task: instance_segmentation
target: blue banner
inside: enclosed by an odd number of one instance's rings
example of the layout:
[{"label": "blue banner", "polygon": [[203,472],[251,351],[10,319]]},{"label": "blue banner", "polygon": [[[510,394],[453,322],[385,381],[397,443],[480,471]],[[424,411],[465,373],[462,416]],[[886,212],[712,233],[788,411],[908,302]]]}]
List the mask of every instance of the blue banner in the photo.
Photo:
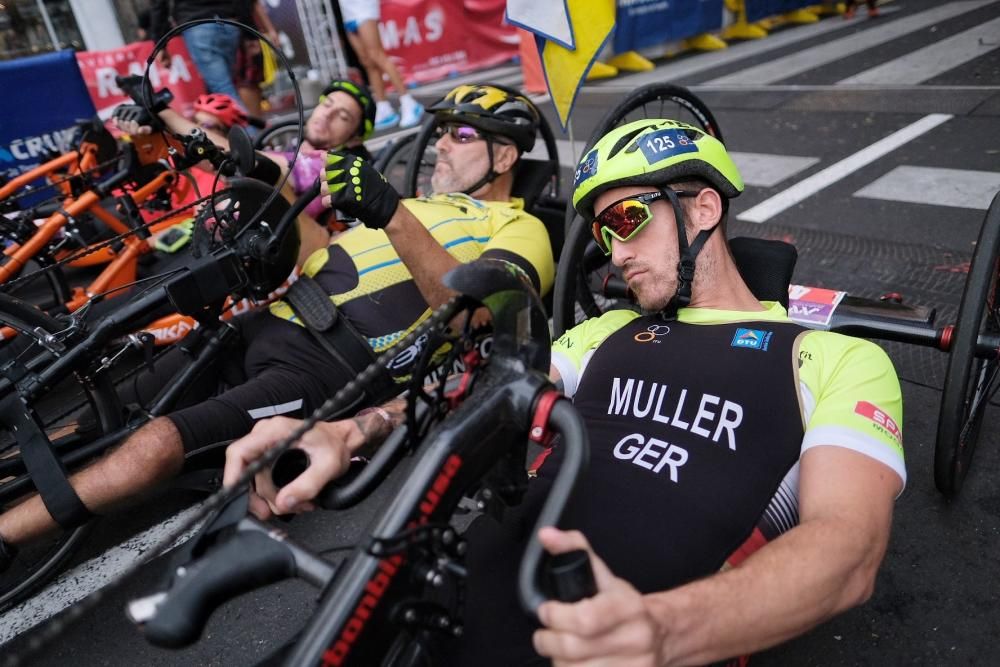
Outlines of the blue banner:
[{"label": "blue banner", "polygon": [[650,47],[667,42],[683,39],[719,29],[722,23],[722,10],[723,0],[617,0],[617,6],[614,42],[614,51],[618,53]]},{"label": "blue banner", "polygon": [[762,19],[787,13],[804,7],[819,4],[814,0],[745,0],[746,18],[748,23],[752,23]]},{"label": "blue banner", "polygon": [[0,174],[12,178],[38,165],[56,153],[61,153],[71,148],[76,134],[75,121],[94,117],[95,109],[81,74],[73,50],[64,50],[59,52],[0,62],[0,90],[4,90],[4,112],[0,118]]}]

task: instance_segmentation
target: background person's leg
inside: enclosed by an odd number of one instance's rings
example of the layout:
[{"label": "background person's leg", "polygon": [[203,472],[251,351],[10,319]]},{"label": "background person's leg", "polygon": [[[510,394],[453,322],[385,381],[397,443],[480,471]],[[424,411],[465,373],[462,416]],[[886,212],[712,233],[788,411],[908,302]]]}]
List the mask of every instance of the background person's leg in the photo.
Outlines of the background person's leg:
[{"label": "background person's leg", "polygon": [[415,125],[420,122],[424,109],[407,91],[406,85],[398,69],[384,50],[375,20],[366,20],[358,26],[358,36],[363,48],[367,55],[379,70],[389,76],[391,82],[400,95],[400,127],[408,127]]},{"label": "background person's leg", "polygon": [[226,94],[239,102],[240,98],[233,81],[233,72],[241,31],[233,25],[207,23],[194,26],[184,31],[183,36],[187,48],[205,83],[208,92]]}]

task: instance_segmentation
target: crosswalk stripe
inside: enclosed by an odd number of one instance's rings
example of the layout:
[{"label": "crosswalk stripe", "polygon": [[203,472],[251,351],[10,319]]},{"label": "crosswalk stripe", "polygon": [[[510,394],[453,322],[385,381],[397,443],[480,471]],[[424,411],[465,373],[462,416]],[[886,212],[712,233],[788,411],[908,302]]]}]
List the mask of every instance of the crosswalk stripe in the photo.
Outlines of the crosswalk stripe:
[{"label": "crosswalk stripe", "polygon": [[840,81],[839,84],[887,84],[900,85],[921,83],[1000,47],[1000,17],[980,25]]},{"label": "crosswalk stripe", "polygon": [[[776,33],[764,39],[746,41],[733,44],[722,50],[698,54],[675,63],[659,65],[651,71],[617,77],[603,82],[584,85],[584,90],[599,90],[604,87],[620,87],[633,89],[649,83],[679,80],[707,70],[733,63],[738,63],[754,56],[799,43],[808,41],[830,32],[842,29],[850,22],[827,20]],[[899,8],[890,6],[882,10],[883,17],[899,10]]]},{"label": "crosswalk stripe", "polygon": [[730,154],[744,179],[746,185],[758,187],[772,187],[819,162],[819,158],[731,151]]},{"label": "crosswalk stripe", "polygon": [[762,223],[857,170],[949,120],[952,116],[948,114],[930,114],[854,154],[801,181],[796,184],[738,215],[738,219],[749,222]]},{"label": "crosswalk stripe", "polygon": [[[108,584],[130,567],[148,550],[193,516],[200,508],[200,504],[186,509],[121,544],[61,575],[57,580],[35,596],[18,605],[0,616],[0,645],[54,616],[98,589]],[[194,529],[180,538],[174,547],[189,539],[194,534]]]},{"label": "crosswalk stripe", "polygon": [[880,23],[875,27],[776,59],[760,65],[743,69],[709,81],[709,85],[729,84],[736,85],[752,85],[773,83],[845,58],[935,24],[996,2],[996,0],[963,0],[942,5],[907,17],[884,23]]},{"label": "crosswalk stripe", "polygon": [[[817,163],[820,158],[732,151],[730,154],[744,178],[746,184],[758,187],[772,187]],[[571,142],[567,140],[556,139],[560,166],[575,169],[584,145],[581,141]],[[544,159],[544,149],[536,145],[532,152],[525,154],[526,158]]]},{"label": "crosswalk stripe", "polygon": [[857,197],[913,203],[986,210],[994,197],[1000,189],[1000,172],[996,172],[902,165],[894,169],[855,193]]}]

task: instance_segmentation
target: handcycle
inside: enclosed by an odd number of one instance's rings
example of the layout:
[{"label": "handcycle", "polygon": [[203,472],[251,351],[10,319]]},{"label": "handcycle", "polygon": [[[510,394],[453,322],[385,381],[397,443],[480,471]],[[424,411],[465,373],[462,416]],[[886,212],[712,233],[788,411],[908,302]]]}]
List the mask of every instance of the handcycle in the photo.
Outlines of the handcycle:
[{"label": "handcycle", "polygon": [[[290,205],[282,198],[272,198],[273,189],[255,180],[234,178],[225,190],[215,193],[215,204],[204,211],[193,242],[201,251],[190,264],[163,275],[112,312],[91,322],[81,310],[55,318],[16,298],[0,294],[0,323],[17,331],[18,336],[0,343],[0,481],[0,502],[6,506],[36,488],[59,523],[73,526],[79,522],[79,501],[65,475],[112,446],[147,421],[170,411],[201,370],[208,366],[235,332],[220,316],[227,298],[233,294],[261,300],[285,280],[295,264],[299,241],[294,219],[309,201],[303,198]],[[186,361],[152,398],[141,406],[126,410],[114,388],[115,372],[123,365],[128,369],[151,362],[149,342],[134,332],[149,321],[149,314],[170,306],[199,324],[185,341]],[[24,597],[52,575],[86,535],[88,524],[65,530],[51,540],[26,549],[0,581],[0,607]]]},{"label": "handcycle", "polygon": [[[60,191],[53,197],[6,220],[4,236],[9,240],[0,269],[0,288],[11,294],[13,287],[25,287],[40,276],[46,277],[51,295],[41,304],[48,310],[74,310],[86,303],[90,295],[114,290],[135,280],[139,258],[151,253],[150,235],[191,217],[182,210],[172,215],[161,216],[151,226],[142,216],[171,209],[171,196],[185,198],[191,189],[182,172],[197,161],[186,157],[206,148],[204,137],[188,136],[177,140],[151,135],[118,145],[103,126],[96,126],[83,135],[79,159],[76,150],[47,164],[57,166],[68,157],[85,166],[98,158],[92,156],[112,154],[111,158],[85,170],[73,171],[65,178],[55,182]],[[67,265],[80,267],[108,264],[86,287],[71,286],[62,268]],[[134,94],[138,77],[118,77],[120,85]],[[113,239],[92,245],[102,226],[117,236]],[[17,279],[29,262],[37,263],[42,270]],[[110,199],[118,210],[113,214],[105,206]],[[34,219],[41,211],[45,220],[38,225]],[[38,171],[48,173],[48,165],[43,165]],[[172,156],[175,163],[170,167],[167,158]],[[102,176],[101,169],[111,172]]]},{"label": "handcycle", "polygon": [[[940,408],[935,446],[934,478],[937,488],[950,499],[958,494],[970,467],[986,408],[1000,385],[1000,235],[1000,193],[993,200],[985,215],[954,324],[938,325],[934,308],[906,306],[893,299],[876,300],[841,294],[825,323],[802,322],[807,326],[825,328],[842,333],[935,348],[949,355]],[[559,259],[553,295],[553,329],[556,337],[585,317],[595,317],[608,308],[632,300],[626,285],[590,236],[590,226],[566,206],[566,240]],[[586,154],[602,135],[632,119],[663,116],[662,98],[689,99],[694,117],[705,131],[722,140],[719,128],[707,107],[689,91],[667,84],[653,84],[639,89],[609,111],[595,129],[582,154]],[[783,242],[749,238],[731,239],[740,266],[752,289],[757,280],[772,284],[790,281],[797,255],[793,247]],[[788,294],[772,291],[772,298],[788,305]]]},{"label": "handcycle", "polygon": [[[528,483],[525,462],[528,440],[544,442],[551,427],[561,435],[566,456],[535,525],[556,525],[588,458],[587,436],[577,413],[547,380],[549,338],[545,311],[525,280],[493,260],[480,260],[457,268],[446,277],[447,285],[463,295],[437,312],[421,331],[422,335],[484,304],[492,314],[494,345],[488,360],[479,359],[470,340],[456,340],[453,350],[466,356],[469,368],[461,380],[426,393],[420,386],[423,370],[409,392],[407,425],[396,430],[365,467],[345,483],[329,485],[322,495],[325,508],[345,508],[361,501],[391,469],[413,458],[402,487],[377,515],[346,561],[337,566],[287,539],[281,530],[246,516],[246,495],[239,495],[222,508],[200,533],[171,558],[163,588],[132,602],[127,610],[151,643],[175,648],[195,642],[212,610],[224,601],[267,583],[298,575],[323,590],[318,607],[302,633],[279,653],[284,664],[436,665],[438,643],[461,634],[464,539],[449,523],[465,497],[472,497],[486,512],[497,513],[520,502]],[[537,540],[531,540],[521,561],[518,588],[524,611],[532,615],[547,597],[573,601],[595,592],[585,552],[575,552],[547,561]],[[245,479],[274,460],[275,481],[294,477],[306,462],[291,457],[294,439],[309,423],[247,471]],[[347,387],[324,407],[332,411],[357,388]],[[230,496],[241,492],[238,485],[227,490]]]}]

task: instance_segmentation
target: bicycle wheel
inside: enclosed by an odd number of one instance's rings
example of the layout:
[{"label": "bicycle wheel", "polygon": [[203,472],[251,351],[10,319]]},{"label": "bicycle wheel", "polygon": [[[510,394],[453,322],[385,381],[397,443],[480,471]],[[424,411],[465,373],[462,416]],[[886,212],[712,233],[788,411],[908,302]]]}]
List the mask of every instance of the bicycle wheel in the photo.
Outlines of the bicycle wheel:
[{"label": "bicycle wheel", "polygon": [[[978,240],[961,301],[950,347],[950,353],[940,410],[935,448],[935,482],[938,489],[949,498],[957,495],[969,470],[987,406],[999,385],[1000,358],[995,343],[1000,331],[1000,306],[998,290],[1000,284],[1000,196],[998,192],[988,209]],[[994,342],[990,349],[983,349],[980,340],[990,336]]]},{"label": "bicycle wheel", "polygon": [[412,157],[417,133],[411,133],[396,140],[384,147],[375,160],[374,166],[386,179],[398,193],[406,193],[406,183],[407,167]]},{"label": "bicycle wheel", "polygon": [[[80,373],[69,376],[29,406],[42,425],[54,449],[62,457],[84,444],[120,426],[123,413],[107,378]],[[16,363],[29,370],[37,370],[61,357],[71,343],[65,322],[51,317],[22,301],[0,294],[0,327],[9,334],[0,344],[0,368]],[[90,529],[89,525],[58,532],[50,537],[23,547],[11,567],[0,576],[0,610],[27,597],[54,577],[85,538]],[[6,425],[0,425],[0,492],[0,511],[5,511],[25,498],[34,489],[24,470],[14,437]],[[0,382],[0,399],[16,390],[6,372]]]},{"label": "bicycle wheel", "polygon": [[278,152],[294,151],[299,142],[298,131],[298,120],[294,119],[278,123],[263,130],[254,141],[254,149]]},{"label": "bicycle wheel", "polygon": [[[583,319],[599,315],[615,302],[595,294],[591,283],[600,285],[611,272],[610,259],[598,250],[591,237],[589,226],[574,211],[571,200],[567,205],[566,216],[567,223],[566,238],[559,260],[553,294],[553,314],[554,334],[556,338]],[[668,118],[685,122],[703,129],[712,136],[723,141],[719,126],[708,106],[686,88],[664,83],[654,83],[638,89],[609,111],[597,126],[581,154],[586,154],[601,137],[611,130],[634,120],[649,118]]]}]

